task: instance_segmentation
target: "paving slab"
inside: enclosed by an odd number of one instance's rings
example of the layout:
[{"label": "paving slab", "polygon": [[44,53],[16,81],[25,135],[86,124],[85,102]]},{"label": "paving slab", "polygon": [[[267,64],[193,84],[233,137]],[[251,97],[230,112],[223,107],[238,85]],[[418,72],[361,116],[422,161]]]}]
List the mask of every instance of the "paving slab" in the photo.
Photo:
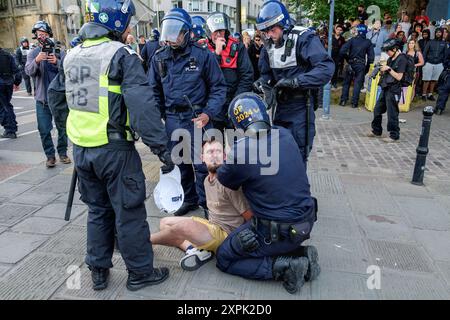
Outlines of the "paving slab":
[{"label": "paving slab", "polygon": [[37,206],[26,205],[12,204],[7,203],[0,206],[0,225],[7,226],[12,226],[21,220],[25,217],[35,212],[41,208]]},{"label": "paving slab", "polygon": [[270,300],[311,300],[311,283],[309,282],[305,283],[301,289],[297,293],[293,294],[288,293],[284,288],[281,281],[267,280],[268,281],[249,280],[241,278],[242,284],[241,282],[240,286],[244,286],[243,295],[243,299],[255,300],[259,301]]},{"label": "paving slab", "polygon": [[450,294],[449,292],[443,283],[443,280],[432,276],[415,275],[389,271],[383,271],[381,274],[381,288],[380,292],[382,299],[395,300],[435,300],[450,299]]},{"label": "paving slab", "polygon": [[64,230],[53,237],[43,246],[38,250],[45,253],[62,254],[76,256],[84,256],[86,253],[86,240],[87,236],[86,232],[86,228],[78,226],[72,226],[68,225]]},{"label": "paving slab", "polygon": [[349,200],[347,195],[320,194],[311,194],[318,199],[318,216],[319,220],[322,216],[333,217],[345,217],[350,218],[353,216],[352,211]]},{"label": "paving slab", "polygon": [[80,268],[79,273],[81,282],[79,287],[68,286],[65,282],[52,297],[52,299],[79,300],[114,300],[125,285],[128,273],[125,270],[111,269],[108,286],[105,290],[96,291],[92,289],[91,271],[84,265]]},{"label": "paving slab", "polygon": [[324,236],[328,236],[337,238],[354,239],[358,239],[362,236],[359,231],[358,227],[352,218],[333,217],[329,217],[321,216],[315,224],[314,224],[312,232],[313,235],[318,237]]},{"label": "paving slab", "polygon": [[434,271],[430,261],[423,249],[415,245],[377,240],[367,240],[369,250],[374,260],[372,260],[374,264],[384,268],[396,269],[406,271],[415,271],[419,272],[430,273]]},{"label": "paving slab", "polygon": [[39,253],[36,253],[10,272],[4,279],[0,281],[0,299],[5,300],[38,300],[50,298],[55,291],[69,276],[66,269],[75,262],[76,258],[68,256],[58,256]]},{"label": "paving slab", "polygon": [[69,190],[71,181],[71,177],[69,175],[61,174],[47,180],[34,188],[32,190],[38,193],[48,193],[67,194]]},{"label": "paving slab", "polygon": [[397,180],[383,178],[382,182],[387,191],[392,195],[397,196],[407,196],[417,198],[433,198],[435,195],[426,188],[427,187],[414,185],[410,183],[411,179],[410,177],[407,179],[395,179]]},{"label": "paving slab", "polygon": [[362,233],[367,238],[377,240],[382,240],[415,244],[416,242],[412,229],[407,224],[403,218],[395,216],[385,216],[379,215],[363,216],[359,215],[356,219]]},{"label": "paving slab", "polygon": [[10,202],[14,203],[23,204],[42,206],[46,205],[52,202],[57,198],[57,194],[47,193],[37,193],[32,191],[28,191],[23,193],[22,194],[11,199]]},{"label": "paving slab", "polygon": [[424,182],[425,186],[429,189],[435,194],[450,196],[450,181],[437,181],[428,179]]},{"label": "paving slab", "polygon": [[437,261],[436,264],[437,265],[439,270],[443,276],[446,282],[448,287],[450,287],[450,262],[447,262]]},{"label": "paving slab", "polygon": [[319,262],[322,270],[340,271],[361,274],[365,274],[368,266],[370,265],[369,260],[369,255],[362,240],[358,240],[358,241],[341,238],[334,238],[321,236],[319,237],[312,235],[311,239],[303,243],[306,244],[311,244],[316,246],[319,253]]},{"label": "paving slab", "polygon": [[[31,169],[24,173],[9,180],[8,182],[13,183],[24,183],[28,184],[37,185],[57,175],[60,171],[61,170],[57,168],[53,168],[51,171],[43,166],[41,167],[36,167]],[[52,170],[55,169],[57,170]]]},{"label": "paving slab", "polygon": [[50,235],[54,234],[63,228],[68,222],[63,220],[47,218],[39,217],[31,217],[26,219],[12,228],[12,231],[23,233],[30,233],[39,234]]},{"label": "paving slab", "polygon": [[0,266],[0,279],[14,266],[13,264],[5,265],[7,264],[3,264],[1,265]]},{"label": "paving slab", "polygon": [[311,186],[311,192],[314,194],[333,194],[337,195],[344,194],[344,189],[339,177],[340,176],[330,174],[316,173],[311,172],[308,176],[309,178],[309,182]]},{"label": "paving slab", "polygon": [[430,256],[435,260],[445,261],[450,262],[450,232],[442,231],[420,230],[415,230],[414,233],[418,243],[422,244]]},{"label": "paving slab", "polygon": [[[40,217],[45,217],[59,219],[64,219],[64,217],[66,209],[66,204],[60,203],[53,203],[51,204],[46,206],[40,210],[35,213],[35,216]],[[85,211],[87,210],[87,206],[83,205],[72,205],[71,219],[74,219]]]},{"label": "paving slab", "polygon": [[379,298],[377,290],[368,289],[367,282],[369,275],[361,275],[342,272],[336,272],[327,270],[322,272],[316,280],[311,282],[312,299],[317,300],[375,300]]},{"label": "paving slab", "polygon": [[5,232],[0,235],[0,263],[16,263],[21,260],[41,245],[48,238],[41,235],[22,234],[11,232]]},{"label": "paving slab", "polygon": [[6,198],[10,198],[18,195],[33,187],[33,185],[29,184],[20,183],[4,182],[5,183],[0,183],[0,197]]},{"label": "paving slab", "polygon": [[443,207],[435,199],[427,199],[407,197],[395,197],[395,199],[404,213],[410,220],[414,228],[427,230],[450,231],[450,211]]},{"label": "paving slab", "polygon": [[190,272],[184,271],[176,264],[174,263],[172,264],[167,264],[164,266],[169,268],[169,278],[162,283],[158,285],[152,286],[147,287],[134,292],[130,291],[125,288],[123,288],[118,297],[120,299],[134,299],[139,300],[146,299],[179,299],[187,284],[191,276],[192,276]]}]

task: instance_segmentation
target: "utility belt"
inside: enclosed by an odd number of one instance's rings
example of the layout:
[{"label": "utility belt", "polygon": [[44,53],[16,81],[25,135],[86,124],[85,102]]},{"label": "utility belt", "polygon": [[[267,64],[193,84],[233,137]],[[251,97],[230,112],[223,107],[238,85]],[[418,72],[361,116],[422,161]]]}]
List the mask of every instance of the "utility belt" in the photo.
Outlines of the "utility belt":
[{"label": "utility belt", "polygon": [[[139,140],[139,136],[137,132],[130,127],[121,125],[109,119],[108,124],[108,125],[117,130],[118,131],[111,131],[107,129],[108,141],[111,142],[123,142],[131,144],[134,144],[134,142]],[[127,133],[130,133],[131,137],[132,137],[133,141],[131,141],[127,140]]]},{"label": "utility belt", "polygon": [[277,91],[277,102],[280,103],[285,103],[289,101],[295,100],[306,99],[308,98],[308,92],[307,90],[297,89],[283,89]]},{"label": "utility belt", "polygon": [[366,60],[365,59],[357,58],[352,58],[351,60],[350,58],[348,62],[351,64],[360,64],[364,65],[366,64]]},{"label": "utility belt", "polygon": [[[166,111],[172,113],[182,113],[192,111],[191,107],[190,106],[186,106],[181,105],[177,106],[172,106],[167,108]],[[196,113],[201,113],[203,109],[203,107],[199,105],[193,105],[194,111]]]},{"label": "utility belt", "polygon": [[312,229],[313,224],[312,219],[308,219],[298,222],[287,223],[283,223],[271,220],[264,219],[253,216],[251,221],[252,227],[255,231],[262,233],[264,237],[264,243],[268,245],[283,240],[288,239],[292,242],[298,242],[300,243],[310,238],[309,235]]}]

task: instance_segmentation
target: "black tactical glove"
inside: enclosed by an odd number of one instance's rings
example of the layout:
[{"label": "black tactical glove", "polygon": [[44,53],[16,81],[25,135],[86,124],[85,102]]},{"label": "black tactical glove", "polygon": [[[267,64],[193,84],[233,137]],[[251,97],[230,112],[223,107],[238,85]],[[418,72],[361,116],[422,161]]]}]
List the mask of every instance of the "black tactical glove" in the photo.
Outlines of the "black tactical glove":
[{"label": "black tactical glove", "polygon": [[297,78],[289,79],[283,78],[279,80],[274,87],[278,89],[285,88],[287,88],[296,89],[300,87],[299,83]]},{"label": "black tactical glove", "polygon": [[368,64],[367,66],[366,64],[365,70],[365,74],[369,74],[368,73],[370,69],[370,64]]},{"label": "black tactical glove", "polygon": [[259,93],[263,93],[263,87],[265,83],[266,85],[266,83],[262,77],[260,78],[253,83],[253,87],[256,92]]},{"label": "black tactical glove", "polygon": [[175,166],[171,158],[170,152],[166,149],[165,149],[158,154],[159,160],[165,164],[161,167],[161,169],[163,174],[169,173],[169,172],[173,171],[173,170]]},{"label": "black tactical glove", "polygon": [[252,252],[259,248],[261,246],[260,245],[257,239],[257,235],[250,229],[244,229],[237,234],[239,244],[244,251],[247,252]]}]

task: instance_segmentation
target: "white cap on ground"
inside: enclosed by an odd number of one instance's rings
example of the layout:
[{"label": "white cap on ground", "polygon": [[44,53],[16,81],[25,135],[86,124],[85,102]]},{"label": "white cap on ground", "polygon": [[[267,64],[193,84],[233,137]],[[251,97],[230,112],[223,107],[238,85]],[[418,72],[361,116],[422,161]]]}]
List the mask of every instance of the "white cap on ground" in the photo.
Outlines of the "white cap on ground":
[{"label": "white cap on ground", "polygon": [[[181,183],[181,176],[179,170],[177,166],[175,166],[176,169],[171,172],[167,174],[160,174],[160,180],[154,190],[154,197],[155,203],[159,210],[169,214],[171,214],[178,210],[182,206],[184,199],[184,192]],[[178,171],[178,176],[176,172],[176,171]]]}]

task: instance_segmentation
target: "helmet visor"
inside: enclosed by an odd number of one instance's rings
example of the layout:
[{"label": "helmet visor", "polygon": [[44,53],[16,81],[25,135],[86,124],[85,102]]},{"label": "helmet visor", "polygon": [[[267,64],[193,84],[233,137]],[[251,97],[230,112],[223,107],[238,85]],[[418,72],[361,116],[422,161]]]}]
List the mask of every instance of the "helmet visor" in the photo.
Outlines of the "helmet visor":
[{"label": "helmet visor", "polygon": [[160,43],[164,43],[168,42],[175,43],[178,45],[182,45],[183,44],[186,33],[189,33],[189,29],[187,25],[183,22],[178,20],[172,19],[168,19],[163,21],[162,26],[162,30],[160,38]]}]

